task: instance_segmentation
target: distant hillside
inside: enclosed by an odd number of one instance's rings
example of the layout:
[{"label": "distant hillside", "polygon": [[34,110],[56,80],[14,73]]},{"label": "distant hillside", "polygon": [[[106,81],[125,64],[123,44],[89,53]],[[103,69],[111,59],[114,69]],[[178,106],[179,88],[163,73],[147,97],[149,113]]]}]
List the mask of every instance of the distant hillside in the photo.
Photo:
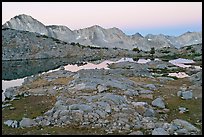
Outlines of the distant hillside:
[{"label": "distant hillside", "polygon": [[87,59],[87,58],[91,60],[94,59],[94,60],[104,58],[109,58],[119,56],[123,56],[128,54],[135,54],[133,53],[135,52],[122,49],[110,49],[103,47],[96,47],[84,46],[78,43],[68,43],[45,35],[41,35],[37,33],[27,31],[17,30],[16,30],[8,28],[6,29],[2,29],[2,60],[11,60],[32,59],[54,58],[67,57],[75,57],[81,59],[79,60]]}]

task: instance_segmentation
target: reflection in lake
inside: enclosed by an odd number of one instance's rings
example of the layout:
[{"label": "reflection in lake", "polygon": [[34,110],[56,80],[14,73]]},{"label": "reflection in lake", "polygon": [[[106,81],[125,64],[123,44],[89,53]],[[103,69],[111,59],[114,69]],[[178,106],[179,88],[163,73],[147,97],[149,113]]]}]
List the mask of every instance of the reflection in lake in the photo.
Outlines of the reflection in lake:
[{"label": "reflection in lake", "polygon": [[78,66],[76,64],[74,65],[69,65],[71,64],[64,66],[65,68],[65,70],[72,71],[72,72],[76,72],[82,69],[100,69],[104,68],[105,69],[109,69],[108,66],[110,64],[115,62],[111,61],[106,60],[106,61],[101,62],[103,63],[98,64],[94,64],[89,62],[84,65]]},{"label": "reflection in lake", "polygon": [[108,65],[112,63],[124,62],[126,61],[138,63],[145,63],[151,61],[148,59],[140,59],[137,61],[135,61],[131,58],[122,58],[116,61],[112,61],[106,60],[98,64],[96,64],[89,62],[79,62],[77,61],[81,59],[73,58],[61,58],[57,59],[48,59],[32,60],[12,61],[2,61],[2,89],[4,90],[9,87],[20,86],[23,82],[25,77],[41,73],[47,72],[51,72],[59,69],[60,66],[64,66],[66,71],[67,70],[74,72],[78,71],[82,69],[100,69],[104,68],[105,69],[109,69]]},{"label": "reflection in lake", "polygon": [[[101,68],[105,69],[109,69],[108,66],[109,64],[123,62],[127,62],[142,63],[146,63],[152,61],[149,59],[140,59],[137,61],[135,61],[131,58],[123,58],[119,59],[120,60],[113,62],[115,61],[112,61],[106,60],[98,64],[95,64],[88,62],[84,65],[78,66],[76,64],[74,65],[69,65],[71,64],[64,66],[65,68],[65,70],[72,71],[72,72],[76,72],[82,69],[103,69]],[[160,59],[156,59],[154,60],[158,60]]]},{"label": "reflection in lake", "polygon": [[[69,70],[70,71],[75,72],[82,69],[100,69],[104,68],[105,69],[109,69],[108,66],[109,64],[123,62],[127,61],[137,63],[146,63],[152,61],[149,59],[139,59],[135,61],[131,58],[122,58],[116,61],[112,61],[106,60],[98,64],[96,64],[89,62],[79,62],[77,61],[81,59],[74,58],[70,59],[66,58],[61,58],[57,59],[47,59],[33,60],[13,61],[2,61],[2,89],[4,90],[9,87],[17,86],[21,85],[25,77],[45,72],[51,72],[54,70],[58,70],[60,66],[64,66],[65,70]],[[182,63],[194,63],[194,61],[180,58],[179,59],[168,61],[171,63],[180,67],[181,67],[192,66],[190,65],[186,65],[186,66]],[[169,76],[173,76],[180,77],[178,78],[188,77],[184,72],[180,72],[178,73],[173,73],[169,74]],[[156,59],[154,60],[158,60],[160,59]]]},{"label": "reflection in lake", "polygon": [[183,68],[190,67],[192,66],[190,65],[186,65],[184,64],[191,63],[196,63],[192,60],[182,58],[178,58],[178,59],[168,61],[171,63],[175,65]]},{"label": "reflection in lake", "polygon": [[13,61],[2,61],[2,79],[5,80],[10,80],[22,78],[44,72],[58,68],[63,65],[63,66],[69,64],[74,63],[72,62],[77,62],[77,59],[75,58],[71,59],[65,58],[61,58],[59,59],[49,59],[31,60]]},{"label": "reflection in lake", "polygon": [[189,77],[189,75],[188,75],[184,72],[179,72],[177,73],[169,73],[168,77],[169,76],[174,76],[178,78],[182,78]]}]

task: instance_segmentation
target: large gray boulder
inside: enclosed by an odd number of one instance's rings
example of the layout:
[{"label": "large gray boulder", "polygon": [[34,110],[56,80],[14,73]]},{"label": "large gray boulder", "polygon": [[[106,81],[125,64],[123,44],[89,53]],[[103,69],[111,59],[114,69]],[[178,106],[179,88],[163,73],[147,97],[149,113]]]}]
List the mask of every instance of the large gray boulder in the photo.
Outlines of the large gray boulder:
[{"label": "large gray boulder", "polygon": [[9,87],[11,88],[7,88],[4,93],[5,98],[11,99],[17,95],[18,93],[18,87]]},{"label": "large gray boulder", "polygon": [[154,110],[150,108],[146,109],[146,110],[144,114],[145,117],[154,117],[156,114]]},{"label": "large gray boulder", "polygon": [[200,86],[202,85],[202,71],[199,72],[190,76],[189,79],[193,84]]},{"label": "large gray boulder", "polygon": [[152,105],[159,108],[165,108],[165,103],[163,102],[163,98],[156,98],[156,99],[152,101]]},{"label": "large gray boulder", "polygon": [[19,122],[20,127],[30,127],[38,125],[37,124],[35,121],[29,118],[23,118],[20,122],[20,124]]},{"label": "large gray boulder", "polygon": [[178,127],[183,128],[189,131],[190,132],[199,132],[200,130],[196,127],[190,123],[184,120],[180,119],[176,119],[172,121],[171,124],[176,125]]},{"label": "large gray boulder", "polygon": [[190,91],[186,91],[182,92],[182,96],[181,94],[182,97],[181,98],[186,100],[191,99],[192,99],[193,95],[194,94]]},{"label": "large gray boulder", "polygon": [[[133,81],[132,81],[125,77],[121,77],[120,75],[116,75],[115,73],[109,72],[112,73],[107,75],[105,70],[101,70],[93,69],[95,70],[90,70],[86,69],[88,70],[82,70],[78,71],[76,75],[74,77],[75,79],[69,83],[69,88],[73,90],[97,90],[102,92],[108,89],[105,88],[108,87],[106,88],[112,87],[117,88],[123,90],[129,90],[127,89],[133,90],[135,89],[136,83]],[[100,85],[102,86],[99,86]]]}]

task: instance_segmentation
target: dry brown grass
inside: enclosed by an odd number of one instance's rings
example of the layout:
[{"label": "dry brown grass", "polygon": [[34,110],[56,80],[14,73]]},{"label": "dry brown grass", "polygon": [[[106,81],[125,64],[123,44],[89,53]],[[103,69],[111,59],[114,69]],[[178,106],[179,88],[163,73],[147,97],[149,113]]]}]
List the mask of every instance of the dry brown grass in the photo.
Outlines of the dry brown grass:
[{"label": "dry brown grass", "polygon": [[38,79],[28,84],[24,85],[20,88],[20,91],[24,91],[29,89],[33,89],[41,87],[53,86],[58,85],[66,85],[72,80],[74,79],[71,77],[62,77],[64,78],[59,78],[55,79],[52,81],[50,81],[50,82],[42,78],[38,78]]},{"label": "dry brown grass", "polygon": [[52,81],[51,84],[58,85],[66,85],[72,80],[74,79],[72,77],[68,77],[64,78],[65,77],[61,78],[58,78]]}]

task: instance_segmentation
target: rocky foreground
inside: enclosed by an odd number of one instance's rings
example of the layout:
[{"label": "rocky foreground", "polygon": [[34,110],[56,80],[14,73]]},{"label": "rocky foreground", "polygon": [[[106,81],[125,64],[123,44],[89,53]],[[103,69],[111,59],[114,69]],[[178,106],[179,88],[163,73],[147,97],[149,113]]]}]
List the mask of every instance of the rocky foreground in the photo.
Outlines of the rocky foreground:
[{"label": "rocky foreground", "polygon": [[159,61],[154,61],[144,64],[140,64],[128,62],[122,62],[109,65],[109,69],[102,69],[82,70],[75,72],[67,71],[63,69],[56,71],[37,75],[26,78],[22,86],[7,89],[5,93],[6,100],[3,102],[2,130],[4,134],[118,134],[141,135],[193,135],[202,134],[202,71],[193,69],[184,69],[191,77],[179,79],[165,75],[166,72],[176,72],[182,69],[167,62]]}]

